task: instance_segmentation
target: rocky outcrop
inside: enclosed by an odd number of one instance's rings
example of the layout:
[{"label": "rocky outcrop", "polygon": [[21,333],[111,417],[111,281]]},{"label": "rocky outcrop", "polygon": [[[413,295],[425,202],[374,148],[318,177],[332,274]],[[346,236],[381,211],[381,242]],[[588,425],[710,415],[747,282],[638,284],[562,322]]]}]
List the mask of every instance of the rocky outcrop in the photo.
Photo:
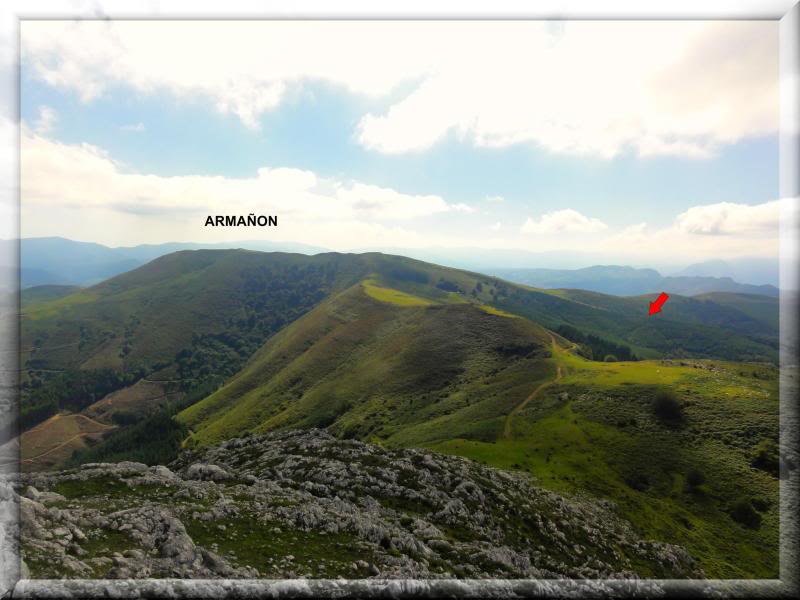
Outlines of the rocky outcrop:
[{"label": "rocky outcrop", "polygon": [[662,578],[702,577],[692,558],[681,547],[640,539],[608,502],[563,496],[538,488],[528,476],[486,467],[465,459],[416,449],[390,450],[357,441],[336,439],[326,432],[316,430],[232,439],[216,447],[187,452],[168,467],[126,462],[83,465],[80,469],[24,475],[20,503],[23,556],[33,577],[182,578],[324,577],[367,578],[635,578],[645,573]]}]

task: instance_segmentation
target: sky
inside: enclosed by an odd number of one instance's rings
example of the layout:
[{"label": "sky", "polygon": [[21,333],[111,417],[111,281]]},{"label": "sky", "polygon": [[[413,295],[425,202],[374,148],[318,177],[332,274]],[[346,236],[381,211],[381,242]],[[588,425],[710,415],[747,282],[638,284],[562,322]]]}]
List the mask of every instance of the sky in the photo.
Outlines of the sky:
[{"label": "sky", "polygon": [[[777,257],[781,201],[778,197],[778,24],[768,21],[22,21],[21,26],[21,204],[23,237],[55,235],[114,246],[173,241],[220,242],[248,239],[301,242],[333,249],[463,247],[524,250],[533,252],[578,251],[635,264],[659,261],[690,262],[746,256]],[[278,228],[206,228],[207,215],[244,215],[278,215]]]}]

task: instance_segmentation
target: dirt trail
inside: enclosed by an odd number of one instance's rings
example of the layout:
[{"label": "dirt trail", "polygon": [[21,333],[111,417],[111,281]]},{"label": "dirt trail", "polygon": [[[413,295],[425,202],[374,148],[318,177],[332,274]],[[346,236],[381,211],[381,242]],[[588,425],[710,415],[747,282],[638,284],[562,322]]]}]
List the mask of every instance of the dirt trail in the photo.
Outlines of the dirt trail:
[{"label": "dirt trail", "polygon": [[[101,423],[85,415],[79,414],[75,415],[65,415],[67,416],[83,419],[94,425],[98,426],[99,430],[89,431],[84,431],[73,435],[66,440],[54,446],[35,456],[22,459],[22,462],[33,462],[56,451],[72,442],[74,440],[86,436],[95,434],[112,429],[116,429],[116,426]],[[55,415],[43,423],[25,433],[29,434],[37,431],[47,424],[60,419],[64,417],[64,415]]]},{"label": "dirt trail", "polygon": [[[525,398],[522,402],[513,408],[511,412],[507,416],[504,425],[504,438],[511,438],[511,429],[512,419],[523,410],[528,404],[532,400],[539,394],[542,389],[558,381],[562,378],[562,369],[561,365],[557,365],[557,370],[555,378],[551,380],[543,382],[532,391],[530,395]],[[557,353],[557,344],[554,336],[550,335],[551,340],[553,347],[553,356],[555,357]],[[574,343],[570,349],[575,347]]]}]

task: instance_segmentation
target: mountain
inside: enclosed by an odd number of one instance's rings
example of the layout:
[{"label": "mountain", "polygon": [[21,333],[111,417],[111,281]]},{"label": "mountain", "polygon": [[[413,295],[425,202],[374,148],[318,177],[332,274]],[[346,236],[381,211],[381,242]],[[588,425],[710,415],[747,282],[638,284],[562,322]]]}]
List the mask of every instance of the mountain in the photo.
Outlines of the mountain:
[{"label": "mountain", "polygon": [[[58,237],[26,238],[20,241],[21,252],[20,257],[21,269],[20,284],[22,288],[44,285],[67,285],[90,286],[115,275],[129,271],[154,259],[180,250],[241,248],[259,251],[279,251],[312,254],[323,252],[323,248],[291,242],[282,243],[259,240],[224,243],[170,243],[112,248],[94,243],[80,242]],[[4,244],[15,243],[10,240],[3,240]]]},{"label": "mountain", "polygon": [[[22,382],[21,427],[26,430],[38,425],[35,444],[54,442],[72,430],[70,445],[25,455],[30,467],[55,465],[89,442],[99,416],[112,424],[130,424],[180,397],[200,400],[238,373],[243,382],[242,368],[287,339],[308,353],[323,331],[336,327],[362,351],[383,357],[384,364],[397,364],[396,376],[434,369],[433,381],[450,373],[442,365],[498,388],[492,394],[498,398],[516,396],[514,379],[496,378],[498,356],[516,360],[516,353],[530,354],[545,341],[541,327],[567,335],[585,356],[687,357],[776,362],[778,332],[763,319],[731,305],[675,296],[662,314],[648,317],[649,297],[622,298],[577,290],[534,290],[490,277],[382,254],[351,255],[332,253],[311,256],[238,250],[198,250],[173,253],[104,282],[49,301],[25,304],[22,313]],[[322,345],[321,356],[338,372],[333,385],[342,387],[345,373],[356,385],[360,381],[374,381],[361,364],[341,363],[333,345]],[[282,349],[265,372],[283,365],[272,386],[288,378],[296,388],[291,392],[276,388],[288,401],[309,381],[295,380],[292,347]],[[418,339],[435,348],[446,342],[440,355],[419,361],[411,351]],[[475,385],[447,380],[456,396],[468,397]],[[341,409],[328,404],[327,414],[306,418],[304,425],[323,423]],[[404,399],[434,392],[422,384],[404,391]],[[408,378],[382,381],[397,397]],[[436,396],[428,399],[436,411],[448,406],[449,399]],[[48,421],[61,410],[85,415],[90,421],[69,416]],[[374,322],[346,319],[346,315],[374,314]],[[233,412],[213,427],[233,431],[225,419],[236,418]],[[396,345],[371,338],[380,322],[381,334]],[[463,332],[459,347],[450,338],[450,330]],[[222,390],[204,405],[209,407],[230,392]],[[252,416],[243,403],[237,409],[246,421]],[[484,347],[488,340],[510,339],[507,349],[501,342]],[[99,406],[109,394],[120,394],[106,406]],[[509,407],[499,400],[495,412],[502,413]],[[403,433],[409,439],[425,435],[408,430]],[[355,435],[372,434],[362,426]],[[298,333],[310,326],[308,339]],[[425,310],[397,311],[397,306]],[[279,417],[294,422],[290,412]],[[318,390],[327,390],[321,376]],[[507,322],[508,314],[522,318]],[[525,372],[537,372],[532,363]]]},{"label": "mountain", "polygon": [[93,243],[77,242],[62,238],[51,238],[31,238],[21,240],[20,249],[21,279],[20,284],[22,288],[47,284],[64,285],[83,285],[95,283],[117,274],[138,267],[143,263],[111,248]]},{"label": "mountain", "polygon": [[[713,292],[695,296],[696,300],[708,301],[718,305],[722,305],[734,308],[760,322],[766,327],[775,332],[779,332],[779,313],[780,303],[778,298],[761,295],[721,292]],[[787,303],[797,300],[791,294],[786,293],[784,297]]]},{"label": "mountain", "polygon": [[172,253],[134,270],[50,302],[32,305],[23,310],[23,362],[29,370],[74,368],[161,371],[164,376],[198,377],[210,371],[232,375],[224,364],[249,358],[267,338],[333,295],[375,276],[383,286],[439,303],[456,301],[490,305],[523,316],[552,329],[565,323],[618,343],[633,345],[645,356],[687,356],[749,360],[775,360],[777,344],[774,331],[764,330],[761,323],[736,308],[707,301],[673,298],[664,313],[652,319],[647,313],[648,298],[621,298],[607,295],[532,289],[474,273],[446,268],[401,257],[373,254],[360,255],[329,253],[312,256],[239,250],[198,250]]},{"label": "mountain", "polygon": [[[219,466],[228,455],[233,470],[258,457],[244,447],[252,437],[321,427],[347,445],[366,440],[385,448],[453,454],[536,478],[537,485],[555,492],[611,501],[616,515],[630,523],[638,538],[682,545],[708,577],[776,577],[778,561],[778,379],[776,331],[765,307],[741,298],[702,299],[673,296],[660,314],[650,317],[646,308],[655,295],[624,298],[581,290],[539,290],[474,273],[383,254],[291,254],[228,250],[198,250],[173,253],[99,284],[53,300],[27,305],[23,311],[22,455],[26,471],[126,459],[163,464],[173,459],[181,446]],[[606,350],[615,344],[649,360],[617,361]],[[413,496],[404,496],[420,519],[434,518],[435,511],[413,503]],[[330,455],[305,450],[323,475]],[[359,481],[347,475],[341,485],[356,489]],[[302,490],[323,493],[309,478]],[[398,471],[397,485],[414,482]],[[197,536],[211,535],[198,523]]]},{"label": "mountain", "polygon": [[[543,328],[525,319],[515,318],[484,306],[467,303],[436,303],[431,299],[400,292],[388,292],[367,280],[326,301],[269,340],[225,387],[182,412],[180,418],[194,431],[193,438],[206,442],[222,440],[245,431],[265,431],[278,427],[329,427],[340,436],[367,439],[374,435],[391,442],[421,442],[448,436],[481,437],[483,429],[489,438],[497,417],[510,411],[529,386],[532,378],[543,377],[546,371],[542,359],[549,355],[550,336]],[[449,418],[430,428],[436,417],[445,413]]]},{"label": "mountain", "polygon": [[551,251],[533,252],[521,249],[465,247],[434,247],[414,248],[392,247],[372,247],[353,250],[358,253],[367,253],[378,252],[383,254],[400,255],[422,261],[465,270],[483,272],[491,272],[499,268],[527,268],[533,265],[549,265],[564,269],[577,268],[596,259],[594,254],[577,251]]},{"label": "mountain", "polygon": [[671,293],[692,296],[717,292],[757,295],[769,296],[777,299],[779,295],[779,288],[769,284],[757,285],[738,283],[729,277],[671,276],[662,278],[663,290]]},{"label": "mountain", "polygon": [[[710,260],[692,264],[674,273],[672,273],[676,276],[727,278],[758,286],[770,285],[775,287],[779,287],[779,263],[778,259],[762,258],[740,258],[727,260]],[[719,291],[736,291],[734,290],[715,290]]]},{"label": "mountain", "polygon": [[[649,538],[685,545],[706,572],[725,576],[775,573],[777,540],[775,503],[752,515],[747,507],[753,497],[776,498],[777,478],[751,465],[752,457],[777,437],[777,371],[771,366],[689,360],[672,361],[604,362],[587,360],[574,353],[577,345],[523,317],[540,310],[572,320],[608,313],[608,321],[624,321],[626,312],[645,312],[648,298],[619,298],[586,292],[558,296],[492,283],[502,299],[493,304],[468,301],[456,292],[442,295],[416,278],[381,278],[373,271],[368,278],[325,301],[268,340],[243,369],[212,394],[184,409],[176,419],[190,431],[186,446],[201,449],[225,440],[282,430],[324,427],[337,437],[367,440],[388,447],[423,447],[530,474],[551,489],[612,499],[620,514]],[[718,318],[719,325],[692,325],[690,321],[710,321],[719,304],[678,297],[675,326],[700,338],[724,327],[722,321],[739,315],[733,308]],[[680,390],[676,419],[661,417],[655,407],[665,389]],[[443,287],[464,287],[472,274],[450,271]],[[761,323],[743,318],[731,326],[759,330]],[[763,555],[746,565],[742,557],[756,547]],[[676,332],[653,327],[650,336],[668,338]],[[729,339],[716,350],[733,347]]]},{"label": "mountain", "polygon": [[[510,249],[428,248],[421,249],[383,248],[380,253],[399,254],[420,260],[462,269],[485,272],[520,283],[543,288],[571,287],[619,295],[633,295],[662,291],[685,295],[715,292],[751,293],[777,296],[778,265],[776,260],[760,259],[744,259],[736,261],[709,261],[689,266],[665,278],[653,269],[611,266],[576,268],[592,259],[591,255],[578,252],[531,252]],[[107,278],[133,269],[161,256],[183,250],[214,249],[245,249],[266,252],[286,252],[312,255],[327,252],[325,248],[300,243],[253,240],[213,243],[174,242],[112,248],[94,243],[81,242],[55,237],[43,238],[26,238],[21,241],[21,288],[43,285],[93,285]],[[532,264],[558,265],[562,268],[526,268]],[[0,247],[16,244],[16,240],[0,240]],[[3,263],[0,268],[14,268],[12,264]]]},{"label": "mountain", "polygon": [[23,308],[35,304],[52,301],[80,291],[80,287],[67,285],[41,285],[22,289],[20,293],[20,301]]},{"label": "mountain", "polygon": [[777,297],[779,293],[778,289],[771,285],[753,285],[737,283],[728,277],[692,276],[680,276],[664,277],[654,269],[640,269],[624,266],[595,266],[572,270],[542,269],[493,269],[489,273],[519,283],[541,288],[573,288],[624,296],[662,292],[691,296],[713,292],[725,292],[755,294]]},{"label": "mountain", "polygon": [[149,244],[127,247],[120,247],[118,250],[126,255],[144,263],[164,255],[183,250],[214,249],[243,249],[264,252],[284,252],[306,254],[311,255],[329,251],[322,247],[294,242],[273,242],[265,240],[244,240],[242,241],[211,243],[183,243],[173,242],[153,245]]}]

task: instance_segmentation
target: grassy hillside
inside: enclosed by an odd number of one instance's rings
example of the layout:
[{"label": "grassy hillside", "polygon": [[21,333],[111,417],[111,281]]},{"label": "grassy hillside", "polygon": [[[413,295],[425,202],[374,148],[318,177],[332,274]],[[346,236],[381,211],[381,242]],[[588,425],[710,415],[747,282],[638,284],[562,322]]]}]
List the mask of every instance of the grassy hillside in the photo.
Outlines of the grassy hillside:
[{"label": "grassy hillside", "polygon": [[[775,331],[735,306],[674,296],[663,313],[654,318],[647,316],[647,298],[630,299],[578,291],[544,291],[511,284],[493,278],[398,257],[375,254],[351,255],[330,253],[313,256],[233,250],[179,251],[95,286],[49,301],[26,306],[22,312],[23,363],[29,373],[48,370],[112,368],[125,371],[168,369],[182,379],[202,377],[211,369],[230,376],[267,338],[329,297],[375,274],[384,287],[434,301],[481,303],[529,318],[552,329],[564,323],[619,342],[636,345],[647,356],[691,356],[770,361],[776,357]],[[226,362],[236,365],[234,370],[226,369]]]},{"label": "grassy hillside", "polygon": [[272,336],[326,300],[362,281],[369,297],[410,305],[468,304],[490,314],[523,316],[553,330],[566,325],[594,337],[597,348],[619,347],[627,357],[702,357],[754,361],[776,361],[777,343],[775,328],[747,313],[753,309],[709,300],[673,297],[663,313],[651,318],[647,314],[648,298],[622,298],[575,290],[535,290],[478,274],[441,267],[401,257],[374,254],[324,254],[313,256],[233,250],[203,250],[177,252],[92,287],[50,300],[28,304],[23,308],[22,331],[23,365],[22,426],[28,428],[62,410],[80,411],[108,394],[131,385],[142,378],[175,383],[183,391],[219,385],[239,371],[249,358]]},{"label": "grassy hillside", "polygon": [[549,375],[542,359],[549,355],[549,336],[541,327],[527,320],[493,313],[471,303],[439,303],[377,285],[368,280],[327,301],[271,339],[236,377],[214,394],[183,411],[178,417],[194,431],[192,438],[199,443],[214,442],[247,431],[261,432],[280,427],[327,427],[343,437],[387,440],[391,443],[418,443],[454,434],[477,439],[493,439],[505,415],[530,386],[531,381]]},{"label": "grassy hillside", "polygon": [[[571,352],[575,345],[525,319],[444,295],[435,300],[391,288],[373,277],[330,299],[272,338],[226,386],[180,413],[178,419],[191,430],[188,445],[205,445],[248,432],[262,433],[274,429],[325,427],[340,437],[355,437],[391,446],[423,446],[468,457],[500,467],[528,471],[548,488],[608,498],[647,537],[684,544],[712,577],[773,577],[777,571],[777,484],[770,449],[777,439],[777,371],[771,366],[691,360],[606,363],[586,360]],[[671,393],[678,415],[661,417],[654,404],[663,393]]]},{"label": "grassy hillside", "polygon": [[656,294],[637,297],[618,297],[580,290],[549,290],[545,293],[532,293],[524,289],[508,287],[508,293],[497,299],[496,305],[510,312],[524,316],[553,329],[564,323],[619,343],[629,344],[640,357],[679,357],[720,358],[729,360],[777,362],[777,331],[736,308],[709,301],[672,295],[661,313],[652,316],[648,315],[649,302],[655,300]]},{"label": "grassy hillside", "polygon": [[74,293],[81,289],[77,286],[65,285],[41,285],[21,290],[20,295],[20,303],[23,308],[39,303],[52,301]]},{"label": "grassy hillside", "polygon": [[144,367],[149,369],[177,362],[176,355],[183,350],[200,353],[227,352],[249,356],[270,335],[312,307],[339,285],[340,280],[361,276],[349,273],[350,264],[340,255],[328,255],[312,262],[303,255],[281,255],[276,259],[266,253],[234,251],[182,251],[156,260],[140,268],[52,302],[32,306],[23,311],[23,347],[28,352],[24,356],[30,369],[75,367],[85,369],[107,367],[128,370]]},{"label": "grassy hillside", "polygon": [[[509,433],[492,441],[452,439],[429,444],[435,450],[466,456],[493,466],[527,471],[551,489],[607,497],[646,536],[685,545],[710,577],[776,577],[778,565],[778,481],[777,477],[778,401],[777,371],[771,367],[704,361],[609,363],[586,361],[556,345],[552,360],[561,377],[552,379],[520,412],[514,413]],[[680,409],[678,419],[665,419],[653,408],[657,398],[663,393],[674,394]]]},{"label": "grassy hillside", "polygon": [[770,297],[754,294],[743,294],[720,292],[713,292],[694,297],[698,300],[707,301],[735,309],[763,324],[767,331],[777,332],[779,328],[779,297]]},{"label": "grassy hillside", "polygon": [[[93,459],[166,456],[187,427],[187,445],[206,445],[249,432],[320,427],[342,438],[356,438],[394,447],[426,446],[509,469],[529,471],[544,487],[609,499],[642,537],[685,545],[710,577],[774,577],[777,573],[777,375],[766,362],[775,358],[774,330],[762,314],[741,301],[672,297],[660,315],[647,316],[649,297],[621,298],[577,290],[535,290],[478,274],[380,254],[308,256],[237,251],[176,252],[90,289],[26,308],[23,322],[28,378],[27,396],[113,422],[114,404],[123,396],[126,414],[135,412],[134,386],[143,379],[187,391],[187,397],[129,427],[119,427],[103,444],[82,450]],[[629,345],[644,361],[607,363],[582,359],[575,344],[552,332],[563,324],[617,344]],[[150,421],[169,437],[167,447],[149,448]],[[752,363],[699,360],[692,357],[729,358]],[[167,411],[182,406],[175,428]]]}]

